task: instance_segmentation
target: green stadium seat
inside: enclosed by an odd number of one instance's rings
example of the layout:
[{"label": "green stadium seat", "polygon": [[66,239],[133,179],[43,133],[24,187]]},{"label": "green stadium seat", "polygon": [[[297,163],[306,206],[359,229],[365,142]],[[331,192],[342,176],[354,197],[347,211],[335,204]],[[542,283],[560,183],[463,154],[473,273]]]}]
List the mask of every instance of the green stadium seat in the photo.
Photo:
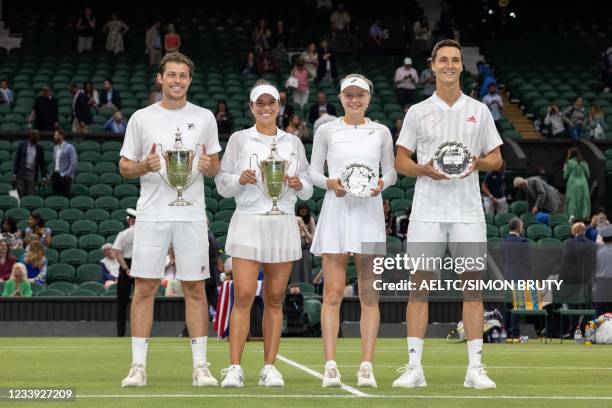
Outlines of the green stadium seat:
[{"label": "green stadium seat", "polygon": [[499,213],[494,216],[495,223],[498,227],[504,225],[508,224],[508,222],[517,216],[513,213]]},{"label": "green stadium seat", "polygon": [[99,183],[98,177],[99,176],[93,173],[80,173],[76,175],[75,180],[76,183],[81,184],[88,186],[94,185]]},{"label": "green stadium seat", "polygon": [[122,209],[132,208],[134,209],[137,207],[138,197],[125,197],[120,200],[119,207]]},{"label": "green stadium seat", "polygon": [[79,154],[79,161],[93,163],[97,163],[101,161],[101,157],[102,157],[100,153],[93,151],[86,151]]},{"label": "green stadium seat", "polygon": [[89,196],[89,187],[83,184],[75,183],[71,186],[71,194],[73,197],[80,196]]},{"label": "green stadium seat", "polygon": [[100,223],[98,227],[99,229],[99,234],[103,235],[108,237],[108,236],[113,234],[117,234],[125,229],[124,223],[118,221],[112,220],[104,221]]},{"label": "green stadium seat", "polygon": [[219,201],[219,210],[235,210],[236,206],[235,200],[232,198],[225,198]]},{"label": "green stadium seat", "polygon": [[38,196],[25,196],[20,198],[19,207],[27,209],[31,211],[33,210],[44,206],[44,201],[42,197]]},{"label": "green stadium seat", "polygon": [[412,200],[404,199],[395,199],[391,204],[391,208],[393,213],[395,214],[399,213],[404,214],[404,213],[407,209],[411,207],[412,203]]},{"label": "green stadium seat", "polygon": [[98,174],[99,175],[106,173],[117,173],[118,169],[116,164],[112,162],[99,162],[94,165],[94,173]]},{"label": "green stadium seat", "polygon": [[537,241],[542,238],[549,238],[553,235],[550,227],[540,224],[536,224],[529,226],[526,230],[526,237]]},{"label": "green stadium seat", "polygon": [[100,153],[100,145],[98,142],[92,141],[84,141],[77,144],[76,145],[77,151],[79,154],[79,158],[81,155],[81,153],[91,151],[95,152]]},{"label": "green stadium seat", "polygon": [[127,197],[137,197],[139,196],[139,192],[137,187],[133,185],[127,184],[119,184],[121,185],[117,185],[114,189],[114,194],[113,194],[116,198],[121,199]]},{"label": "green stadium seat", "polygon": [[51,289],[47,288],[47,289],[40,290],[35,296],[40,297],[64,297],[65,295],[64,293],[55,289]]},{"label": "green stadium seat", "polygon": [[75,221],[71,226],[71,233],[77,237],[88,234],[93,234],[97,233],[98,226],[95,222],[88,219],[82,219],[84,220]]},{"label": "green stadium seat", "polygon": [[210,224],[210,230],[215,236],[219,236],[226,235],[229,228],[229,223],[225,221],[215,221]]},{"label": "green stadium seat", "polygon": [[215,212],[218,210],[219,210],[219,205],[218,201],[214,198],[210,197],[206,197],[205,200],[205,205],[206,209],[214,213]]},{"label": "green stadium seat", "polygon": [[105,209],[103,210],[111,211],[115,210],[119,208],[119,200],[114,197],[100,197],[95,200],[95,208]]},{"label": "green stadium seat", "polygon": [[112,150],[108,151],[105,151],[102,155],[102,161],[106,162],[110,162],[118,164],[120,157],[119,152],[117,151]]},{"label": "green stadium seat", "polygon": [[120,151],[123,147],[122,143],[114,141],[106,141],[108,142],[103,142],[101,146],[101,152],[110,151]]},{"label": "green stadium seat", "polygon": [[13,190],[13,186],[11,184],[7,183],[0,183],[0,196],[4,196],[8,194],[9,192],[9,191]]},{"label": "green stadium seat", "polygon": [[88,254],[83,249],[69,249],[63,250],[60,254],[60,262],[65,263],[71,265],[76,268],[83,264],[87,263],[87,258]]},{"label": "green stadium seat", "polygon": [[98,223],[104,221],[108,220],[110,219],[110,215],[108,211],[101,209],[91,209],[85,212],[85,219]]},{"label": "green stadium seat", "polygon": [[77,209],[82,211],[86,211],[91,209],[94,208],[94,199],[90,197],[86,196],[79,196],[72,198],[70,201],[70,208]]},{"label": "green stadium seat", "polygon": [[80,209],[74,208],[69,208],[62,210],[59,214],[59,219],[71,223],[80,220],[84,219],[84,213]]},{"label": "green stadium seat", "polygon": [[4,210],[5,211],[12,208],[17,208],[19,204],[17,199],[14,197],[6,195],[2,195],[4,196],[0,196],[0,209]]},{"label": "green stadium seat", "polygon": [[76,278],[76,273],[74,267],[68,264],[62,263],[58,263],[48,267],[47,272],[47,284],[50,285],[57,282],[74,282]]},{"label": "green stadium seat", "polygon": [[97,263],[102,259],[104,258],[103,250],[99,249],[100,248],[89,251],[88,256],[88,263],[93,264],[93,263]]},{"label": "green stadium seat", "polygon": [[66,234],[70,232],[70,224],[67,222],[63,220],[50,220],[45,222],[46,226],[47,227],[51,229],[54,239],[55,235],[64,234]]},{"label": "green stadium seat", "polygon": [[494,219],[494,215],[489,213],[486,213],[484,214],[485,218],[485,223],[488,224],[494,225],[495,224]]},{"label": "green stadium seat", "polygon": [[[104,285],[99,282],[93,281],[86,281],[88,282],[81,283],[78,288],[81,289],[89,290],[93,292],[98,296],[99,296],[106,292]],[[99,266],[95,265],[93,266],[97,266],[99,270]],[[78,276],[78,271],[77,274]]]},{"label": "green stadium seat", "polygon": [[549,224],[550,228],[554,228],[555,226],[560,225],[568,224],[569,220],[566,214],[560,213],[551,213],[549,217]]},{"label": "green stadium seat", "polygon": [[127,215],[126,209],[121,209],[115,210],[111,212],[111,214],[110,219],[122,222],[122,223],[125,222]]},{"label": "green stadium seat", "polygon": [[528,212],[524,212],[520,217],[524,224],[524,228],[527,228],[532,225],[537,224],[537,220],[535,214]]},{"label": "green stadium seat", "polygon": [[95,184],[89,187],[89,195],[95,199],[96,198],[107,196],[113,196],[113,189],[111,186],[104,184]]},{"label": "green stadium seat", "polygon": [[59,261],[59,252],[52,248],[45,248],[44,253],[45,251],[45,256],[47,260],[49,265],[56,263]]},{"label": "green stadium seat", "polygon": [[33,282],[29,285],[31,285],[32,295],[34,296],[38,296],[38,295],[41,291],[45,290],[45,287],[43,285],[36,283]]},{"label": "green stadium seat", "polygon": [[76,248],[78,243],[77,237],[71,234],[58,234],[53,237],[52,243],[52,247],[58,251],[62,251],[68,249]]},{"label": "green stadium seat", "polygon": [[9,217],[13,218],[16,222],[27,221],[30,215],[30,211],[24,208],[11,208],[6,210],[5,209],[4,215],[5,217]]},{"label": "green stadium seat", "polygon": [[221,211],[217,211],[214,215],[214,221],[222,221],[229,222],[231,219],[233,215],[234,211],[230,210],[219,210]]},{"label": "green stadium seat", "polygon": [[68,293],[68,296],[73,297],[88,297],[99,296],[94,292],[90,290],[84,289],[77,289]]},{"label": "green stadium seat", "polygon": [[487,230],[486,235],[487,233],[487,238],[499,237],[500,234],[499,229],[496,225],[488,224],[486,224],[486,228]]},{"label": "green stadium seat", "polygon": [[[77,282],[83,283],[84,282],[102,282],[103,276],[100,264],[84,264],[79,266],[77,270]],[[102,292],[105,289],[102,287]]]},{"label": "green stadium seat", "polygon": [[101,235],[97,234],[88,234],[81,236],[78,240],[78,248],[89,251],[94,249],[99,248],[106,242],[105,238]]},{"label": "green stadium seat", "polygon": [[382,197],[386,200],[403,199],[405,198],[405,194],[403,189],[399,188],[400,187],[391,186],[382,191]]},{"label": "green stadium seat", "polygon": [[510,206],[510,211],[514,214],[518,216],[520,216],[528,211],[528,205],[526,201],[514,201]]},{"label": "green stadium seat", "polygon": [[553,228],[554,237],[562,241],[563,241],[571,237],[571,226],[568,224],[559,224]]},{"label": "green stadium seat", "polygon": [[98,179],[98,183],[111,185],[109,186],[114,187],[123,183],[124,179],[119,174],[115,173],[104,173],[100,175]]},{"label": "green stadium seat", "polygon": [[509,235],[510,229],[508,225],[504,225],[499,228],[499,235],[501,239],[505,238]]},{"label": "green stadium seat", "polygon": [[37,208],[36,210],[32,211],[32,214],[37,214],[41,216],[45,222],[52,220],[58,219],[58,215],[56,211],[52,209],[43,207],[41,208]]}]

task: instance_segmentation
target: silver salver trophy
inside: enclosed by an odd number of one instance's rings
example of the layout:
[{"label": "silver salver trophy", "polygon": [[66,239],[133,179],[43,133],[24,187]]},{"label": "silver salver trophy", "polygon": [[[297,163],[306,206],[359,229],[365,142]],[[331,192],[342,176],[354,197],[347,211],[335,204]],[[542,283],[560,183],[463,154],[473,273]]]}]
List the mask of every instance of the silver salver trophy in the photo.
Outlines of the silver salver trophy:
[{"label": "silver salver trophy", "polygon": [[433,165],[434,169],[450,178],[459,178],[465,176],[469,170],[473,162],[473,159],[471,154],[466,146],[460,142],[453,141],[451,142],[446,142],[439,146],[433,157]]},{"label": "silver salver trophy", "polygon": [[182,195],[184,190],[191,186],[196,179],[192,180],[192,167],[199,145],[196,145],[196,151],[192,150],[186,149],[182,142],[181,134],[178,126],[175,135],[175,142],[172,150],[163,151],[163,146],[158,144],[165,162],[167,175],[167,179],[159,172],[161,178],[168,186],[177,192],[177,199],[167,205],[172,206],[189,206],[194,205],[190,202],[185,200]]},{"label": "silver salver trophy", "polygon": [[[259,183],[257,184],[264,195],[272,201],[272,208],[264,214],[267,215],[284,215],[286,213],[278,208],[277,204],[279,199],[285,194],[288,189],[285,181],[285,177],[291,165],[292,159],[296,154],[292,153],[289,160],[285,160],[277,153],[276,140],[272,140],[270,156],[260,161],[257,154],[253,153],[250,158],[250,167],[253,169],[251,165],[253,157],[256,158],[256,163],[262,174],[263,188]],[[296,157],[296,175],[299,168],[299,162]]]},{"label": "silver salver trophy", "polygon": [[345,168],[340,177],[343,188],[351,195],[357,197],[367,197],[371,196],[372,192],[371,190],[377,188],[378,184],[378,178],[372,168],[366,165],[357,163],[350,163]]}]

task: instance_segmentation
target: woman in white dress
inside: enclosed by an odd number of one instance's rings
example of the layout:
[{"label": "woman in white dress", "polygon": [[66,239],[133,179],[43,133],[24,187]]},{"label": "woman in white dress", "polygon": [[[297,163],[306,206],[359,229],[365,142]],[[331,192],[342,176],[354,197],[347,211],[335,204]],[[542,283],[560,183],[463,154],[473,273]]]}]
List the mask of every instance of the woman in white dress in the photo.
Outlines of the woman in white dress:
[{"label": "woman in white dress", "polygon": [[[302,257],[300,234],[294,211],[296,196],[305,201],[311,197],[313,189],[308,172],[308,164],[303,145],[297,137],[277,128],[276,123],[280,105],[278,89],[261,80],[250,93],[251,111],[255,119],[255,126],[233,133],[228,142],[221,164],[220,172],[215,179],[218,192],[225,197],[235,197],[237,208],[231,219],[225,246],[226,253],[232,257],[232,270],[234,285],[234,303],[230,320],[230,353],[231,365],[222,372],[222,387],[243,387],[244,375],[240,363],[249,329],[251,307],[257,291],[259,270],[263,266],[264,281],[262,292],[264,307],[263,327],[265,364],[260,373],[259,385],[272,386],[284,386],[283,377],[274,366],[280,340],[283,319],[282,302],[294,261]],[[282,215],[264,215],[272,206],[272,202],[263,193],[260,169],[251,169],[251,157],[255,153],[260,161],[270,156],[272,142],[276,142],[277,155],[290,162],[286,178],[286,191],[277,204],[278,208],[286,213]],[[254,159],[252,167],[257,167]]]},{"label": "woman in white dress", "polygon": [[[321,324],[326,364],[322,387],[340,386],[340,375],[335,360],[337,335],[339,328],[339,312],[345,286],[347,266],[350,255],[354,254],[357,271],[361,313],[360,321],[362,360],[357,376],[359,386],[377,387],[372,368],[372,363],[379,324],[378,292],[373,288],[373,282],[376,278],[372,271],[373,255],[384,255],[386,239],[385,224],[381,191],[395,183],[397,176],[394,167],[393,141],[388,128],[365,117],[365,113],[371,98],[372,84],[366,77],[351,73],[341,81],[340,99],[345,112],[345,116],[321,125],[314,136],[310,175],[314,185],[327,190],[310,251],[322,257],[322,267],[324,279],[323,304],[321,316]],[[352,163],[365,164],[376,172],[382,167],[382,177],[379,173],[377,188],[372,189],[369,197],[358,197],[349,195],[343,186],[340,177],[346,166]],[[327,162],[328,176],[324,174],[324,163]]]}]

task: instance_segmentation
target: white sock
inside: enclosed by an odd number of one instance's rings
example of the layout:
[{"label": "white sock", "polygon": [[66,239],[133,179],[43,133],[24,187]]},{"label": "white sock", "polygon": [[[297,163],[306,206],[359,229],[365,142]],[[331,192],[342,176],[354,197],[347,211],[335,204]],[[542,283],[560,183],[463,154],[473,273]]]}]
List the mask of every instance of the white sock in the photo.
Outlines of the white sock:
[{"label": "white sock", "polygon": [[132,337],[132,364],[138,364],[146,367],[147,349],[148,351],[149,338]]},{"label": "white sock", "polygon": [[191,346],[193,359],[193,363],[194,367],[197,365],[206,363],[207,342],[208,336],[193,338],[191,340]]},{"label": "white sock", "polygon": [[477,339],[473,340],[467,341],[468,356],[469,362],[469,367],[477,366],[481,364],[482,351],[483,345],[483,339]]},{"label": "white sock", "polygon": [[423,349],[424,339],[415,337],[407,337],[409,364],[411,366],[422,366],[421,361],[422,353]]}]

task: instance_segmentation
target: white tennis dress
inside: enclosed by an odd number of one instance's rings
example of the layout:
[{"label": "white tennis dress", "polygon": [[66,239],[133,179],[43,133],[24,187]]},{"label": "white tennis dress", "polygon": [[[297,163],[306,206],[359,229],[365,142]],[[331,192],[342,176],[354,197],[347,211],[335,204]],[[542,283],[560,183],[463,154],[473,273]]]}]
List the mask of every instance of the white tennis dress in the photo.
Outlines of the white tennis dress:
[{"label": "white tennis dress", "polygon": [[[365,164],[378,172],[382,169],[383,189],[393,185],[397,178],[394,163],[393,141],[389,129],[385,126],[367,119],[363,125],[347,125],[340,119],[320,125],[314,137],[310,171],[310,175],[314,185],[326,189],[326,178],[323,165],[327,162],[329,178],[339,178],[347,165],[353,163]],[[370,197],[355,197],[348,194],[338,198],[333,190],[327,190],[311,246],[311,252],[317,255],[325,253],[383,253],[386,236],[382,196]]]}]

